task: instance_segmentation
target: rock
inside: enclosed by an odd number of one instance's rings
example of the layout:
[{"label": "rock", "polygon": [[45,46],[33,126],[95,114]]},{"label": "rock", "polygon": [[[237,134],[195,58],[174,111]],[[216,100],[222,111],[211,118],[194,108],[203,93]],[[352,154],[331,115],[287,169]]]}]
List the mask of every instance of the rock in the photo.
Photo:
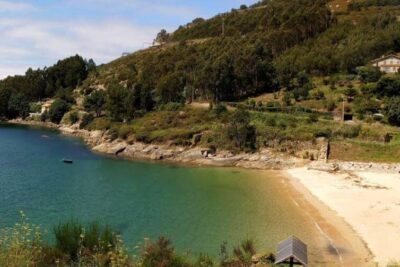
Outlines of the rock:
[{"label": "rock", "polygon": [[121,153],[126,149],[128,145],[124,142],[120,142],[116,143],[102,143],[99,145],[93,148],[93,150],[103,153],[115,155],[117,155]]}]

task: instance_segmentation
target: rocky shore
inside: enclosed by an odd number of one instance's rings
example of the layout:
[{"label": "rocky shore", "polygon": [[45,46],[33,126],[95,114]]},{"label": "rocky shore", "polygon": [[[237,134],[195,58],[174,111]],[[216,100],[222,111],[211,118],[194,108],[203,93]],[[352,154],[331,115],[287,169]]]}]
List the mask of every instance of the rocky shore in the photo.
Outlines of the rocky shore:
[{"label": "rocky shore", "polygon": [[[228,151],[219,150],[217,151],[193,145],[189,147],[177,146],[166,144],[147,144],[139,142],[128,143],[124,140],[118,139],[113,140],[107,132],[103,131],[90,131],[81,129],[76,125],[59,125],[47,122],[28,121],[19,119],[9,121],[7,123],[43,127],[57,129],[64,134],[81,138],[94,152],[126,159],[131,160],[161,161],[169,163],[177,163],[204,166],[229,167],[238,167],[252,169],[277,170],[283,170],[305,166],[309,169],[327,172],[368,172],[391,173],[396,174],[400,173],[400,164],[377,163],[373,162],[344,162],[340,161],[328,162],[325,157],[327,154],[327,148],[326,141],[319,141],[317,145],[298,143],[287,145],[281,143],[281,149],[284,148],[285,152],[278,153],[276,149],[272,149],[264,148],[257,152],[253,153],[248,153],[234,154]],[[302,159],[305,152],[317,160]],[[270,143],[270,147],[276,147],[276,144]]]},{"label": "rocky shore", "polygon": [[57,129],[62,133],[66,135],[82,138],[87,145],[95,152],[103,154],[131,160],[138,160],[161,161],[171,163],[177,163],[204,166],[229,167],[239,167],[253,169],[281,170],[304,166],[308,161],[281,153],[277,153],[267,149],[262,149],[258,152],[254,153],[250,153],[234,154],[228,151],[213,151],[208,148],[204,148],[196,146],[186,147],[177,146],[166,144],[147,144],[138,142],[128,143],[124,140],[118,139],[112,140],[110,136],[105,131],[91,131],[80,129],[76,126],[60,125],[49,123],[19,120],[13,120],[8,123],[24,125],[37,126]]}]

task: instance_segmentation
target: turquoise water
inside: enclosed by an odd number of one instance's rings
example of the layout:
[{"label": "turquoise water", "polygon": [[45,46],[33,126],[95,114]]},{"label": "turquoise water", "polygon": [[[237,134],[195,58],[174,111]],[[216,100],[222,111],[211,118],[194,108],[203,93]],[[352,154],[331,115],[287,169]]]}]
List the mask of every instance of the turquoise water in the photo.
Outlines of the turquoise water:
[{"label": "turquoise water", "polygon": [[[54,131],[16,126],[0,125],[0,227],[11,226],[18,220],[20,210],[24,211],[31,221],[51,231],[53,225],[71,218],[78,218],[84,222],[97,221],[108,223],[121,234],[127,245],[133,247],[145,238],[156,238],[162,235],[172,239],[178,250],[196,253],[204,252],[214,255],[218,254],[220,244],[225,240],[232,244],[247,237],[254,238],[261,250],[273,250],[277,242],[294,233],[311,243],[315,234],[310,222],[300,212],[292,202],[286,200],[279,178],[260,172],[231,169],[179,167],[159,164],[123,161],[94,154],[78,139],[63,136]],[[59,162],[63,158],[70,158],[74,160],[73,166]]]}]

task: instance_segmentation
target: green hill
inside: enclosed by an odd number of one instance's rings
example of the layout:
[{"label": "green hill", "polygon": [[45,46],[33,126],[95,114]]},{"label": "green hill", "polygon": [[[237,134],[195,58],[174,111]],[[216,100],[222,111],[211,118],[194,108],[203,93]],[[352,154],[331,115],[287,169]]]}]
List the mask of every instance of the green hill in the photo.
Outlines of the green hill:
[{"label": "green hill", "polygon": [[[398,75],[387,76],[370,67],[360,68],[373,59],[385,54],[400,52],[399,1],[379,0],[375,1],[273,0],[227,12],[206,20],[198,18],[172,33],[161,31],[156,40],[159,44],[147,49],[136,52],[95,68],[92,61],[86,61],[78,56],[58,62],[55,66],[42,70],[29,70],[25,76],[10,77],[0,82],[0,117],[8,118],[25,117],[36,108],[35,102],[48,97],[57,99],[48,115],[42,114],[41,120],[50,120],[58,123],[66,111],[72,109],[62,122],[79,123],[82,128],[107,130],[113,137],[146,142],[163,142],[172,141],[177,144],[190,144],[194,135],[203,134],[201,145],[236,150],[254,150],[267,145],[271,140],[312,141],[319,137],[325,137],[333,140],[349,140],[364,142],[362,148],[369,152],[368,142],[381,142],[389,134],[397,140],[398,130],[388,125],[400,125],[400,110],[396,103],[400,103],[400,79]],[[343,115],[343,111],[354,117],[356,125],[341,124],[332,119]],[[185,104],[203,102],[212,103],[209,111]],[[240,109],[241,113],[233,113],[226,110],[226,105]],[[386,160],[390,155],[380,157]]]}]

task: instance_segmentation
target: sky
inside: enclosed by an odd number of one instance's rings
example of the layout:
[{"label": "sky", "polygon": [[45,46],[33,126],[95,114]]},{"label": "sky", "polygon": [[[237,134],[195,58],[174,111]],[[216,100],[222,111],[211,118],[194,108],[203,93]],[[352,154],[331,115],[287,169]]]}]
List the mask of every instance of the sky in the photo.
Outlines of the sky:
[{"label": "sky", "polygon": [[120,56],[125,52],[132,52],[149,46],[160,29],[165,28],[170,32],[198,17],[208,18],[244,4],[251,4],[257,2],[256,0],[24,0],[0,0],[0,79],[9,75],[22,74],[30,67],[35,69],[53,65],[59,59],[78,54],[88,59],[93,58],[97,64],[106,63]]}]

